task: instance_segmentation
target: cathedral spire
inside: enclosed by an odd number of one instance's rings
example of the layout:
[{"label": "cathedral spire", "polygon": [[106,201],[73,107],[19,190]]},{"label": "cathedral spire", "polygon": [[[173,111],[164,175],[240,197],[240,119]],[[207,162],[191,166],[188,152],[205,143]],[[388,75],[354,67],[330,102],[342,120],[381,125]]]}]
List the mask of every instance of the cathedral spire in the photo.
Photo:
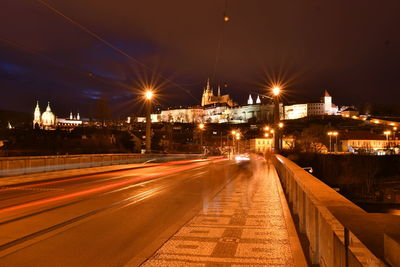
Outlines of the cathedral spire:
[{"label": "cathedral spire", "polygon": [[206,90],[209,91],[210,91],[210,80],[208,77],[207,81]]},{"label": "cathedral spire", "polygon": [[51,112],[50,103],[49,101],[46,109],[46,111]]},{"label": "cathedral spire", "polygon": [[258,95],[257,94],[256,104],[261,104],[260,96]]},{"label": "cathedral spire", "polygon": [[221,89],[219,84],[218,86],[218,97],[222,96],[221,95]]},{"label": "cathedral spire", "polygon": [[250,93],[249,96],[247,103],[249,105],[253,105],[253,103],[254,103],[252,98]]}]

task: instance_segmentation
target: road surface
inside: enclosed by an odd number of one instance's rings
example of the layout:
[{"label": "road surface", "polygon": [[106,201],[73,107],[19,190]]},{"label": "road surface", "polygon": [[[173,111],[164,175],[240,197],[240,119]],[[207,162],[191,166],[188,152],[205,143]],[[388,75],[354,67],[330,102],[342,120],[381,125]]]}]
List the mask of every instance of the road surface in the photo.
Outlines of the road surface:
[{"label": "road surface", "polygon": [[128,263],[133,266],[139,265],[148,258],[208,203],[230,181],[246,170],[231,161],[218,159],[213,161],[201,160],[193,160],[174,163],[166,163],[151,167],[105,173],[84,175],[16,185],[4,186],[0,188],[0,266],[122,266]]}]

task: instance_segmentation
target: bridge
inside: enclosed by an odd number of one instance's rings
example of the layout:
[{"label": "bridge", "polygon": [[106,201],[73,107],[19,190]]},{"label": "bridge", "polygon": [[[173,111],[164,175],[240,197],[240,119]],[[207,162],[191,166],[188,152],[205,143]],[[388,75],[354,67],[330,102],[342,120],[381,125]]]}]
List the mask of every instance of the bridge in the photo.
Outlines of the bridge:
[{"label": "bridge", "polygon": [[205,157],[198,155],[103,154],[99,155],[81,155],[5,158],[0,158],[0,266],[240,266],[400,266],[400,216],[385,214],[369,214],[289,160],[279,155],[270,155],[266,159],[254,156],[250,161],[238,162],[221,157]]}]

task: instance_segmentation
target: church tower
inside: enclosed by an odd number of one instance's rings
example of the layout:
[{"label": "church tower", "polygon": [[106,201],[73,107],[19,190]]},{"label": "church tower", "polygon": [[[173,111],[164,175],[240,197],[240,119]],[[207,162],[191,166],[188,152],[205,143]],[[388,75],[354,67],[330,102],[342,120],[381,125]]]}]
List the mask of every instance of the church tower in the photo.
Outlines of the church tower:
[{"label": "church tower", "polygon": [[260,96],[258,95],[256,100],[256,104],[261,104]]},{"label": "church tower", "polygon": [[324,97],[324,113],[327,114],[332,114],[332,98],[327,91],[328,90],[325,90]]},{"label": "church tower", "polygon": [[252,98],[250,93],[249,96],[247,103],[249,105],[253,105],[253,103],[254,103]]},{"label": "church tower", "polygon": [[41,124],[41,114],[40,110],[39,103],[38,100],[35,108],[34,113],[33,127],[35,130],[35,126],[38,125],[40,128]]},{"label": "church tower", "polygon": [[202,101],[201,105],[204,106],[209,104],[211,97],[213,97],[213,91],[210,85],[210,82],[208,77],[207,82],[207,84],[203,91],[202,100]]}]

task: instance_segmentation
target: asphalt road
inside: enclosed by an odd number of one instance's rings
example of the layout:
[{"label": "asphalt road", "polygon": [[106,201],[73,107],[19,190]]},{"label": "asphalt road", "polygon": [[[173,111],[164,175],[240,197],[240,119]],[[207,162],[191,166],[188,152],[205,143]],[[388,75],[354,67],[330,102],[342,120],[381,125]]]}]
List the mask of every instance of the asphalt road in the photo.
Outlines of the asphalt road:
[{"label": "asphalt road", "polygon": [[245,170],[232,161],[224,160],[207,161],[201,160],[192,160],[178,164],[170,163],[139,169],[78,176],[67,178],[9,186],[0,188],[0,266],[122,266],[127,264],[137,266],[150,256],[166,241],[202,208],[207,206],[213,197],[230,181]]}]

